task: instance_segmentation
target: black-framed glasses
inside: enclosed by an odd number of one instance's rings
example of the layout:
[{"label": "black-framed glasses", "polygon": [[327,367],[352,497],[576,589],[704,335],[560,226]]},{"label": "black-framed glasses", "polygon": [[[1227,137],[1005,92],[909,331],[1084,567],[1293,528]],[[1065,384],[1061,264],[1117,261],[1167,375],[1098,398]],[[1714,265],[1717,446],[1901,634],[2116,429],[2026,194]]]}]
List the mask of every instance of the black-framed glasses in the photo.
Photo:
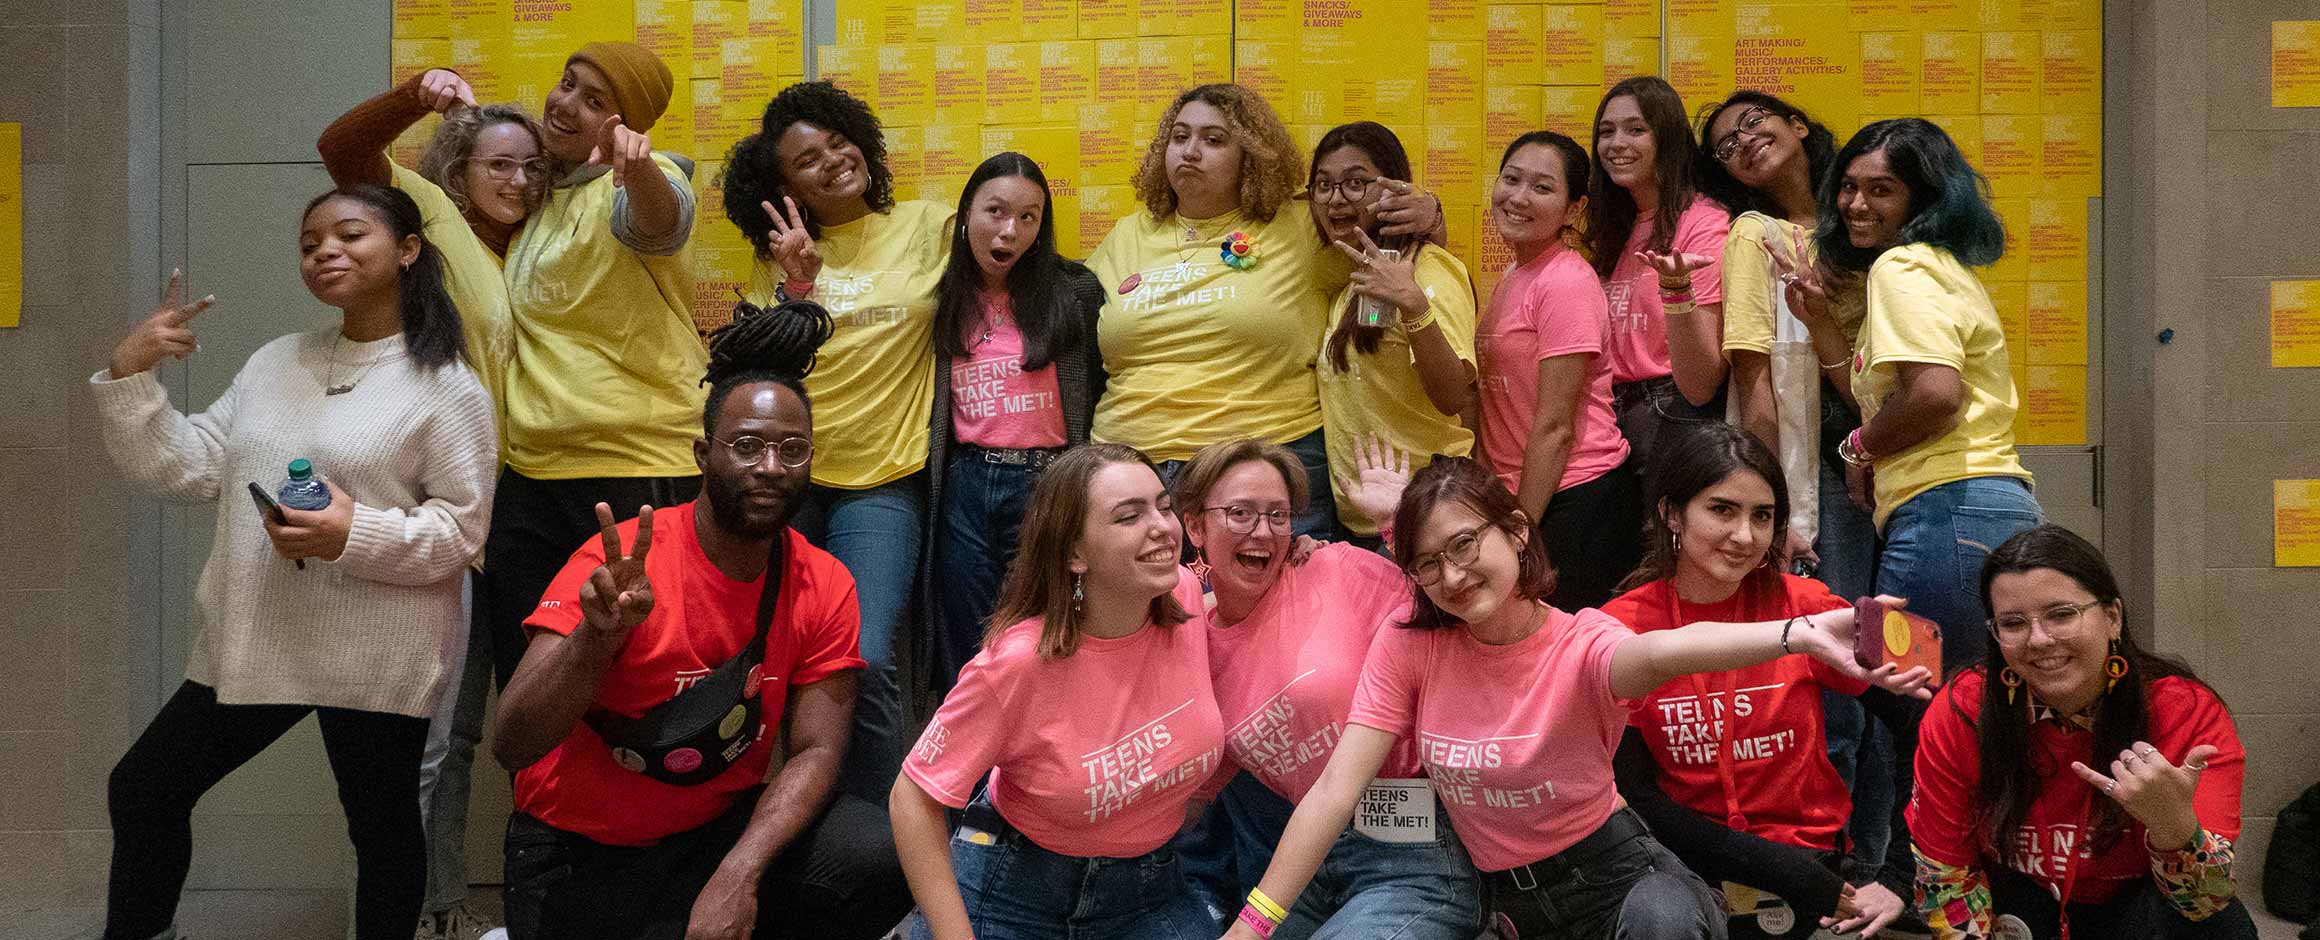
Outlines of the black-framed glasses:
[{"label": "black-framed glasses", "polygon": [[1294,515],[1287,509],[1259,510],[1242,504],[1204,507],[1203,512],[1222,512],[1224,524],[1234,534],[1244,535],[1252,533],[1260,519],[1271,525],[1275,531],[1289,533]]},{"label": "black-framed glasses", "polygon": [[1420,587],[1429,587],[1441,582],[1446,572],[1446,566],[1455,566],[1463,570],[1471,567],[1478,559],[1481,539],[1485,529],[1466,529],[1453,535],[1442,550],[1416,556],[1405,571]]},{"label": "black-framed glasses", "polygon": [[1713,155],[1716,161],[1728,164],[1738,153],[1741,143],[1741,134],[1754,132],[1772,113],[1761,106],[1752,105],[1741,112],[1734,125],[1734,130],[1728,133],[1715,144]]},{"label": "black-framed glasses", "polygon": [[1316,202],[1325,195],[1336,194],[1349,202],[1359,202],[1366,199],[1379,180],[1374,177],[1353,177],[1336,181],[1315,181],[1309,189],[1309,197]]},{"label": "black-framed glasses", "polygon": [[727,448],[735,459],[744,466],[758,466],[768,454],[774,455],[782,467],[792,469],[806,465],[813,455],[813,443],[804,437],[790,437],[775,443],[754,435],[742,435],[730,442],[710,436],[711,440]]},{"label": "black-framed glasses", "polygon": [[545,172],[546,162],[539,158],[520,159],[495,155],[494,157],[473,158],[483,169],[488,178],[498,181],[506,181],[514,178],[520,168],[528,178],[536,178]]},{"label": "black-framed glasses", "polygon": [[2104,601],[2096,600],[2083,603],[2067,603],[2052,605],[2042,612],[2027,614],[2010,613],[1985,621],[1992,635],[2003,644],[2016,644],[2027,639],[2034,625],[2042,624],[2048,636],[2056,640],[2072,639],[2084,632],[2086,611],[2102,606]]}]

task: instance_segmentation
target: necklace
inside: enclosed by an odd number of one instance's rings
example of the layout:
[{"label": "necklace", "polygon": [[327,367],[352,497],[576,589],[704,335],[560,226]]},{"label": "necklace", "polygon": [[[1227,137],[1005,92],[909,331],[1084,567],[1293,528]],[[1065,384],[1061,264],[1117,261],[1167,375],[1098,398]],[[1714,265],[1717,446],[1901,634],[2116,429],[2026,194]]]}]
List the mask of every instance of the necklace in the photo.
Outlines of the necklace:
[{"label": "necklace", "polygon": [[377,356],[362,364],[362,369],[343,384],[336,384],[337,354],[343,334],[335,335],[328,363],[324,392],[325,396],[336,396],[351,392],[368,373],[379,363],[403,354],[399,352]]}]

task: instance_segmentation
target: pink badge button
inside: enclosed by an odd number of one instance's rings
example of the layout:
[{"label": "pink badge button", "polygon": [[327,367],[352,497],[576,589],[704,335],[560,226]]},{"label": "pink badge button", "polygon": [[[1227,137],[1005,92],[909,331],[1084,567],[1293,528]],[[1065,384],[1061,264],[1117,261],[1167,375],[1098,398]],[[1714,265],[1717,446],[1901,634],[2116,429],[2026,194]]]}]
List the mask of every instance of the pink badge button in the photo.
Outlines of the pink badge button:
[{"label": "pink badge button", "polygon": [[692,772],[701,766],[703,758],[699,751],[691,748],[680,748],[669,753],[664,759],[664,766],[668,771],[681,774]]}]

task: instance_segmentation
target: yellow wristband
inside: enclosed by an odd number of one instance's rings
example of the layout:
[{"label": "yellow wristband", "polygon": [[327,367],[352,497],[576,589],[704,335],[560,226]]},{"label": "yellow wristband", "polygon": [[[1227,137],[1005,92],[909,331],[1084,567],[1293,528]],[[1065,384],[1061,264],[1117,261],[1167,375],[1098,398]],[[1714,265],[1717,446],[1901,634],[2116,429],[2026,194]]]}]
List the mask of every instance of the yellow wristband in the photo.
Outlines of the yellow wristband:
[{"label": "yellow wristband", "polygon": [[1258,888],[1252,888],[1247,898],[1248,904],[1277,924],[1284,921],[1286,917],[1286,911]]}]

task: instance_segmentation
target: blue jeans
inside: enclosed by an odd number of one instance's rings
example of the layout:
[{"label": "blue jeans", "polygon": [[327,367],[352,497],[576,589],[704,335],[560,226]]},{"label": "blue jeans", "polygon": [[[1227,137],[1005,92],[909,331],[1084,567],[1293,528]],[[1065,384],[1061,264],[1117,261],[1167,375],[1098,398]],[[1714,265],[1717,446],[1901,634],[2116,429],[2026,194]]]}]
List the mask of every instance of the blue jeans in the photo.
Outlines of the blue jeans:
[{"label": "blue jeans", "polygon": [[[1860,424],[1858,413],[1846,398],[1824,385],[1820,434],[1818,534],[1813,547],[1819,561],[1816,577],[1837,597],[1850,600],[1870,593],[1874,586],[1878,559],[1878,536],[1871,513],[1850,501],[1843,462],[1836,454],[1835,445]],[[1823,694],[1829,759],[1852,793],[1852,813],[1848,826],[1858,857],[1881,863],[1890,835],[1889,819],[1894,802],[1891,736],[1851,697],[1825,690]]]},{"label": "blue jeans", "polygon": [[854,729],[840,782],[844,790],[882,807],[900,768],[904,722],[894,660],[895,638],[905,623],[918,570],[925,509],[924,476],[916,474],[870,489],[850,490],[811,485],[792,526],[847,567],[855,580],[860,612],[860,650],[869,667],[861,674]]},{"label": "blue jeans", "polygon": [[[1007,826],[987,802],[979,801],[968,808],[965,825],[950,840],[953,868],[975,935],[983,940],[1213,940],[1219,933],[1188,891],[1173,848],[1167,846],[1134,858],[1076,857],[1049,851]],[[916,936],[926,937],[924,924],[918,924]]]},{"label": "blue jeans", "polygon": [[1028,466],[996,464],[983,459],[983,449],[961,444],[948,456],[930,592],[934,603],[939,660],[935,686],[947,690],[964,664],[977,654],[1005,572],[1016,552],[1020,527],[1038,470]]},{"label": "blue jeans", "polygon": [[[1305,510],[1297,515],[1293,523],[1294,534],[1326,540],[1335,537],[1338,527],[1323,430],[1317,429],[1304,436],[1282,445],[1297,456],[1308,478],[1308,502]],[[1159,463],[1162,481],[1172,487],[1178,474],[1189,461],[1171,460]]]},{"label": "blue jeans", "polygon": [[1876,592],[1908,599],[1908,610],[1938,623],[1942,634],[1944,676],[1953,676],[1966,667],[1983,661],[1987,650],[1986,610],[1980,592],[1980,570],[1993,549],[2015,534],[2038,524],[2043,513],[2026,482],[2014,477],[1975,477],[1939,485],[1894,508],[1885,525],[1885,546],[1875,580]]},{"label": "blue jeans", "polygon": [[[1350,827],[1341,832],[1314,876],[1273,935],[1274,940],[1397,938],[1401,940],[1471,940],[1481,927],[1479,879],[1447,816],[1436,802],[1437,839],[1428,843],[1386,843],[1370,838]],[[1259,880],[1296,807],[1245,773],[1230,787],[1233,810],[1228,815],[1237,845],[1258,847],[1254,854],[1243,848],[1236,861],[1245,878],[1223,913],[1228,919],[1238,913],[1242,895]]]},{"label": "blue jeans", "polygon": [[487,696],[494,674],[489,619],[473,601],[480,573],[470,572],[469,587],[462,597],[470,605],[469,634],[458,646],[463,652],[453,662],[452,680],[431,723],[421,768],[421,802],[427,842],[427,880],[422,913],[443,913],[464,900],[468,891],[465,848],[475,747],[481,741]]}]

